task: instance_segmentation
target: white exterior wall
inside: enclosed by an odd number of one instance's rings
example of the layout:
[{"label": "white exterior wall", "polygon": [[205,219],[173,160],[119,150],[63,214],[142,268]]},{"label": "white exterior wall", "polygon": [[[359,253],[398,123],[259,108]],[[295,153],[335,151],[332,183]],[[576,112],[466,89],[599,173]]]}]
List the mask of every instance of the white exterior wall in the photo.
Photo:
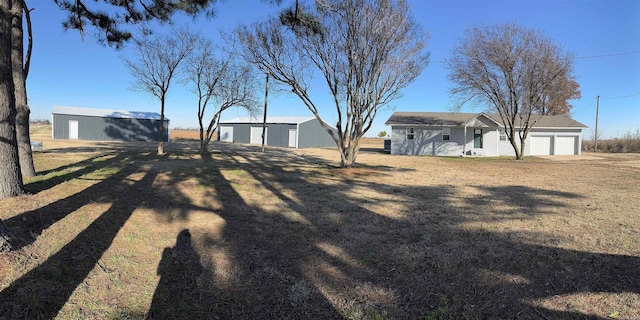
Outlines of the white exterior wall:
[{"label": "white exterior wall", "polygon": [[[498,151],[497,132],[497,128],[478,128],[483,130],[483,148],[474,148],[473,136],[475,128],[468,127],[466,131],[466,139],[464,139],[464,133],[465,131],[463,127],[450,127],[450,141],[442,141],[442,127],[408,126],[392,126],[391,145],[391,154],[422,155],[451,156],[462,156],[464,152],[471,151],[471,155],[482,156],[496,156]],[[415,128],[414,140],[407,139],[406,128]]]},{"label": "white exterior wall", "polygon": [[[450,127],[450,141],[442,141],[442,127],[408,126],[392,126],[391,145],[391,154],[422,155],[451,156],[460,156],[464,154],[474,156],[515,156],[515,152],[509,141],[500,141],[498,127],[466,127],[466,139],[463,139],[464,133],[464,127]],[[551,136],[551,154],[558,154],[556,142],[557,137],[575,137],[577,142],[574,150],[574,154],[581,154],[581,142],[582,138],[581,129],[552,129],[536,128],[530,131],[525,141],[524,156],[529,156],[531,152],[531,136]],[[483,129],[483,148],[474,148],[474,129]],[[414,140],[406,139],[406,128],[415,128]],[[519,138],[516,137],[516,142],[519,146]]]},{"label": "white exterior wall", "polygon": [[[451,128],[450,133],[450,141],[442,141],[442,127],[406,126],[392,126],[391,147],[391,154],[422,155],[431,155],[458,156],[462,154],[462,131],[457,128]],[[407,139],[406,128],[415,128],[414,140]]]},{"label": "white exterior wall", "polygon": [[[497,127],[467,127],[466,145],[465,147],[466,155],[477,156],[498,156],[498,136]],[[483,136],[483,141],[482,148],[474,148],[474,129],[481,129]],[[461,130],[465,130],[462,127]]]}]

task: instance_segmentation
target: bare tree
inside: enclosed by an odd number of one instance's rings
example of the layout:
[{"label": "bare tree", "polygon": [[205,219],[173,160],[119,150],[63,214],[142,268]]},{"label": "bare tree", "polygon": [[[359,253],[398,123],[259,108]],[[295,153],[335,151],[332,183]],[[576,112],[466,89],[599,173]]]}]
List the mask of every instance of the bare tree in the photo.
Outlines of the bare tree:
[{"label": "bare tree", "polygon": [[158,154],[163,154],[165,107],[166,97],[172,81],[176,75],[180,63],[193,51],[197,36],[184,29],[173,31],[170,35],[159,35],[151,39],[144,38],[143,40],[136,41],[137,57],[137,61],[123,59],[125,64],[136,79],[132,86],[134,90],[148,93],[160,100],[161,107],[159,127],[159,135]]},{"label": "bare tree", "polygon": [[449,78],[456,85],[450,92],[462,98],[464,102],[473,100],[488,105],[490,110],[497,113],[506,129],[505,131],[519,161],[523,158],[526,138],[531,128],[539,118],[538,113],[549,107],[546,103],[563,99],[568,99],[559,83],[568,83],[573,80],[572,74],[573,60],[572,55],[564,52],[538,31],[523,28],[511,23],[469,29],[446,62],[450,72]]},{"label": "bare tree", "polygon": [[[215,48],[209,40],[201,39],[196,46],[197,53],[193,55],[188,59],[185,73],[187,82],[193,86],[193,90],[198,96],[198,118],[200,133],[200,154],[208,153],[208,146],[217,127],[222,112],[232,107],[241,107],[252,113],[256,113],[257,105],[255,96],[256,88],[255,78],[249,65],[242,65],[235,61],[231,53]],[[213,115],[205,128],[205,113],[209,104],[213,105]],[[214,51],[218,52],[217,56]]]},{"label": "bare tree", "polygon": [[[30,15],[29,11],[24,0],[14,0],[12,5],[14,14],[12,18],[12,73],[15,89],[16,108],[17,112],[16,117],[16,126],[17,142],[21,172],[23,177],[31,177],[36,175],[32,154],[29,130],[30,122],[29,124],[30,109],[27,102],[27,98],[26,81],[29,69],[32,45],[32,31]],[[23,14],[26,19],[28,40],[26,56],[24,52]]]},{"label": "bare tree", "polygon": [[[332,0],[316,1],[314,11],[296,3],[296,8],[287,10],[277,19],[238,28],[236,32],[245,59],[278,82],[290,88],[313,114],[334,140],[340,153],[342,167],[353,167],[359,150],[359,140],[370,128],[378,111],[400,96],[400,91],[407,86],[418,76],[428,63],[428,54],[424,52],[427,36],[413,18],[405,1],[399,0]],[[309,93],[309,83],[313,72],[320,73],[325,81],[337,114],[336,132],[322,120],[317,105]]]}]

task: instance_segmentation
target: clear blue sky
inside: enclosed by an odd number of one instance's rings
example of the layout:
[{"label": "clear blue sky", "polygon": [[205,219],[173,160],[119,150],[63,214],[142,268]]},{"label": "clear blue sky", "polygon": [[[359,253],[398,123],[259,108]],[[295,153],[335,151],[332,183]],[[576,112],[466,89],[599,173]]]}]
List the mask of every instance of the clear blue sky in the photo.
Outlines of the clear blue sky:
[{"label": "clear blue sky", "polygon": [[[467,28],[480,24],[514,22],[522,26],[538,28],[556,43],[576,55],[575,72],[583,97],[572,101],[574,118],[591,128],[583,133],[589,139],[595,124],[596,96],[600,95],[599,129],[605,137],[614,137],[640,129],[640,1],[632,0],[567,1],[557,0],[503,1],[409,0],[414,16],[431,35],[428,47],[431,53],[431,62],[416,81],[403,91],[404,96],[392,103],[391,109],[380,112],[367,136],[375,136],[382,130],[391,131],[384,124],[393,111],[448,111],[454,101],[448,92],[452,85],[447,78],[447,72],[442,63]],[[64,31],[61,25],[65,14],[50,0],[31,0],[34,42],[32,63],[27,85],[32,119],[50,119],[52,105],[159,112],[159,102],[147,94],[131,91],[130,86],[134,80],[120,59],[132,53],[132,46],[119,50],[96,43],[91,30],[83,39],[77,31]],[[239,24],[263,19],[278,9],[258,0],[233,0],[216,3],[217,16],[211,19],[180,19],[179,24],[187,26],[218,42],[218,29],[231,30]],[[169,93],[166,115],[171,121],[171,127],[197,127],[197,101],[195,95],[180,83],[175,81]],[[269,95],[269,114],[275,116],[295,115],[300,116],[312,115],[293,95]],[[314,82],[312,88],[315,99],[326,106],[320,113],[327,122],[335,123],[335,110],[331,105],[327,91],[321,82]],[[223,119],[247,115],[242,111],[228,110]],[[462,110],[472,112],[482,110],[477,108]],[[262,100],[263,90],[257,94]]]}]

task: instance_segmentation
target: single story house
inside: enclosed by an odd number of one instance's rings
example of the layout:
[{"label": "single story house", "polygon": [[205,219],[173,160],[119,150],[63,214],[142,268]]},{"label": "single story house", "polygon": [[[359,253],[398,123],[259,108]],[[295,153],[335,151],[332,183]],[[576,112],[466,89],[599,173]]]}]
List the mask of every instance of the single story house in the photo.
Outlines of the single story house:
[{"label": "single story house", "polygon": [[[71,139],[88,140],[111,141],[159,141],[159,134],[160,114],[153,112],[127,111],[121,110],[110,110],[61,106],[54,106],[52,109],[52,139]],[[164,119],[163,141],[169,141],[169,119]]]},{"label": "single story house", "polygon": [[[328,147],[336,146],[334,141],[326,130],[321,125],[319,121],[316,117],[282,117],[274,116],[266,118],[266,139],[265,144],[271,146],[297,148]],[[254,117],[241,117],[219,122],[218,141],[251,144],[262,144],[263,119]],[[335,128],[328,126],[335,132]]]},{"label": "single story house", "polygon": [[[515,156],[515,152],[507,137],[499,115],[494,115],[483,113],[425,112],[396,112],[384,123],[391,126],[391,154],[451,156]],[[536,121],[525,140],[525,146],[524,155],[581,155],[582,131],[588,127],[566,116],[550,116],[532,115],[532,119]]]}]

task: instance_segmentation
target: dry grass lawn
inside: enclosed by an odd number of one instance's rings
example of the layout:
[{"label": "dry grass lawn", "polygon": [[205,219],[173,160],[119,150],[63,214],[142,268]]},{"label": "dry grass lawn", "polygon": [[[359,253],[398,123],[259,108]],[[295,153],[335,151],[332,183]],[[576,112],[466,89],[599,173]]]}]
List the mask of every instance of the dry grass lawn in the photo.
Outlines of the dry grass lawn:
[{"label": "dry grass lawn", "polygon": [[297,150],[270,148],[263,154],[254,146],[213,143],[210,158],[197,155],[197,142],[182,140],[168,144],[164,157],[155,155],[155,143],[117,143],[50,140],[50,127],[34,127],[34,140],[44,140],[45,152],[34,155],[39,175],[27,180],[28,195],[0,201],[0,218],[21,239],[20,250],[0,256],[0,319],[28,318],[91,319],[456,319],[639,319],[640,311],[640,155],[605,155],[552,159],[530,157],[522,163],[506,158],[442,158],[388,155],[382,152],[382,139],[367,139],[355,170],[336,169],[338,155],[334,149]]}]

